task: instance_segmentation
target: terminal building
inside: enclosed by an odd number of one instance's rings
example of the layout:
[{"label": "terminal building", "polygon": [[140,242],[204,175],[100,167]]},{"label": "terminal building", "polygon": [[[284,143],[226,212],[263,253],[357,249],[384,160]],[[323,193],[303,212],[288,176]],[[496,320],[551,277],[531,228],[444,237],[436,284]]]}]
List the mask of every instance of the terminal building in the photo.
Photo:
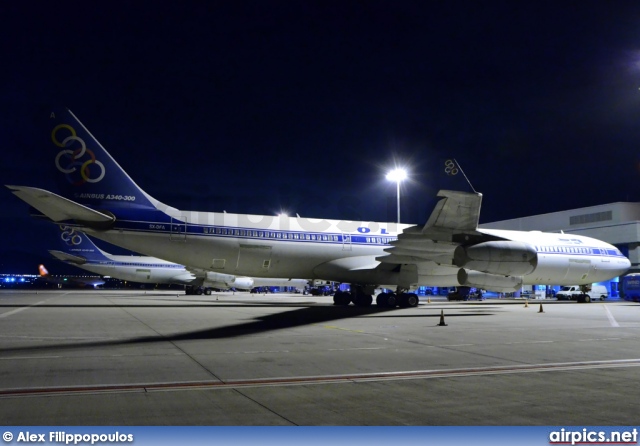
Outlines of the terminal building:
[{"label": "terminal building", "polygon": [[[578,234],[598,239],[616,246],[631,262],[630,274],[640,272],[640,203],[622,202],[613,203],[526,217],[488,223],[479,225],[481,228],[528,231],[558,232],[562,231],[567,234]],[[607,283],[603,283],[608,289],[611,296],[619,296],[618,289],[619,278],[615,278]]]}]

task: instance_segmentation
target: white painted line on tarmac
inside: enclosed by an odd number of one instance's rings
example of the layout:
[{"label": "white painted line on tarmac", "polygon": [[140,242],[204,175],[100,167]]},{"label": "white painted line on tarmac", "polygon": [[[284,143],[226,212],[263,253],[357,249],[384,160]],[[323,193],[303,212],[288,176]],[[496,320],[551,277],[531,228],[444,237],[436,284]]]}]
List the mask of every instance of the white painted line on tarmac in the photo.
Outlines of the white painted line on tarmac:
[{"label": "white painted line on tarmac", "polygon": [[3,318],[13,315],[31,308],[42,304],[46,302],[46,299],[45,301],[41,301],[31,305],[15,309],[10,311],[6,313],[0,314],[0,319]]},{"label": "white painted line on tarmac", "polygon": [[603,307],[605,310],[607,314],[607,316],[612,327],[618,327],[620,326],[617,322],[608,308],[607,305],[603,305]]},{"label": "white painted line on tarmac", "polygon": [[640,358],[631,359],[529,364],[466,368],[365,373],[338,375],[276,377],[230,380],[184,381],[145,383],[128,383],[100,385],[89,385],[54,387],[0,388],[0,399],[9,398],[56,395],[139,392],[226,389],[234,389],[254,387],[309,385],[321,385],[347,383],[442,378],[495,375],[502,374],[532,373],[558,371],[592,370],[629,367],[640,367]]}]

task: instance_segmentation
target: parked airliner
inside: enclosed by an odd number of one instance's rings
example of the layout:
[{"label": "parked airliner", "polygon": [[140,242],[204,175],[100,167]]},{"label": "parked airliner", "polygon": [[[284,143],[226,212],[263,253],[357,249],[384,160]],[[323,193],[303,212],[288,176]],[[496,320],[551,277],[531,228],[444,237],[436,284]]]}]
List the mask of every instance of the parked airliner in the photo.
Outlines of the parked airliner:
[{"label": "parked airliner", "polygon": [[[378,222],[361,222],[223,213],[212,213],[178,210],[159,201],[141,189],[99,143],[69,109],[50,113],[50,156],[60,187],[60,195],[46,190],[25,186],[8,186],[14,194],[35,208],[38,214],[55,222],[78,228],[100,239],[134,251],[216,273],[260,277],[300,277],[350,283],[352,291],[335,293],[334,302],[340,305],[371,305],[374,287],[396,288],[396,293],[380,293],[375,301],[382,306],[415,306],[418,302],[417,295],[405,292],[415,286],[468,286],[500,291],[516,291],[524,284],[576,285],[604,281],[624,273],[630,266],[629,260],[614,246],[586,236],[551,233],[480,229],[478,225],[482,194],[473,191],[439,190],[439,201],[425,224],[413,225]],[[443,168],[450,175],[461,175],[458,164],[449,160]]]},{"label": "parked airliner", "polygon": [[89,236],[72,227],[61,225],[59,240],[60,250],[48,250],[54,257],[68,264],[105,276],[141,283],[168,284],[186,285],[186,294],[201,294],[210,295],[213,288],[225,289],[234,288],[245,290],[249,290],[256,286],[289,286],[303,289],[307,284],[307,280],[299,279],[262,278],[256,279],[200,270],[169,262],[151,256],[116,255],[105,252],[96,246]]},{"label": "parked airliner", "polygon": [[39,280],[56,285],[60,288],[63,286],[72,285],[80,287],[91,287],[95,288],[104,285],[105,281],[99,277],[89,277],[67,276],[51,276],[43,263],[38,266]]}]

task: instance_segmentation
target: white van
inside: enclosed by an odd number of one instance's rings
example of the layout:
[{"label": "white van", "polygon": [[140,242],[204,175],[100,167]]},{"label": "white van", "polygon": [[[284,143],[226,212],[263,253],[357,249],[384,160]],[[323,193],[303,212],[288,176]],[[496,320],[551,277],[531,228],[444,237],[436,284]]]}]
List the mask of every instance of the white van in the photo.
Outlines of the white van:
[{"label": "white van", "polygon": [[578,302],[589,302],[593,300],[598,300],[602,301],[606,299],[609,294],[606,286],[600,285],[592,285],[591,290],[586,293],[587,294],[582,294],[577,297]]},{"label": "white van", "polygon": [[557,292],[556,296],[558,300],[576,300],[579,302],[590,302],[593,300],[603,300],[607,298],[609,294],[606,286],[600,285],[592,285],[590,290],[585,293],[582,291],[580,286],[575,285],[573,286],[567,286],[563,287]]}]

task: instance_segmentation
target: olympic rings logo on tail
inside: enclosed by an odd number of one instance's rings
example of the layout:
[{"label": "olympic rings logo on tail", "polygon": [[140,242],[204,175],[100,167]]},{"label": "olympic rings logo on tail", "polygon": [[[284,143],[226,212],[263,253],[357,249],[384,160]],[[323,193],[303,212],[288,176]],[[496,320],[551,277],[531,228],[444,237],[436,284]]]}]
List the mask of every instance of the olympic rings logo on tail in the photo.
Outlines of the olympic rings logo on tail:
[{"label": "olympic rings logo on tail", "polygon": [[62,231],[61,238],[66,244],[71,246],[78,245],[82,242],[82,238],[78,232],[74,228],[67,226],[59,226]]},{"label": "olympic rings logo on tail", "polygon": [[[96,183],[100,181],[104,178],[106,171],[104,164],[97,160],[94,153],[86,147],[84,140],[77,136],[75,129],[71,126],[67,124],[59,124],[52,130],[51,137],[54,144],[59,147],[64,148],[56,156],[55,163],[58,170],[66,175],[68,181],[75,186],[79,186],[85,183]],[[96,178],[91,178],[89,166],[94,164],[100,168],[100,173]],[[69,131],[70,135],[66,137],[61,141],[58,138],[58,133],[64,129]],[[80,176],[78,179],[78,174],[73,175],[77,170]],[[64,168],[61,164],[61,160],[64,160]],[[78,147],[72,150],[72,145]]]}]

